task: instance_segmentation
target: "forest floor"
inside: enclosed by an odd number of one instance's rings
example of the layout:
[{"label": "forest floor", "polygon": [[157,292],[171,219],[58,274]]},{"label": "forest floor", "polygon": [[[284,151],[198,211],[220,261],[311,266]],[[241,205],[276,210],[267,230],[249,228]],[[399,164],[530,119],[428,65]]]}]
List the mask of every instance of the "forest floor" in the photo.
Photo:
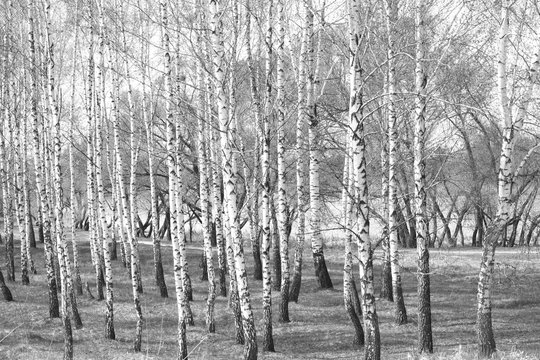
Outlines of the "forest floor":
[{"label": "forest floor", "polygon": [[[131,289],[127,272],[118,260],[114,262],[114,296],[116,341],[104,339],[104,321],[105,305],[103,301],[89,300],[86,294],[77,300],[84,325],[83,329],[74,331],[75,359],[175,359],[177,354],[176,328],[177,320],[172,273],[172,253],[167,246],[163,252],[169,298],[161,298],[154,283],[151,245],[141,244],[141,258],[144,292],[142,296],[143,314],[145,319],[142,353],[136,354],[131,350],[136,320],[131,298]],[[342,249],[336,245],[325,249],[334,290],[318,290],[315,281],[309,249],[305,250],[303,280],[299,302],[290,304],[291,322],[286,324],[277,322],[279,295],[275,291],[273,298],[275,353],[260,353],[260,359],[355,359],[362,357],[362,350],[353,346],[352,326],[344,310],[342,292]],[[516,249],[498,249],[496,257],[493,303],[493,323],[500,359],[540,359],[540,248],[525,250]],[[436,353],[429,359],[475,359],[475,319],[477,276],[481,249],[452,249],[435,249],[431,250],[433,334]],[[62,359],[63,336],[60,319],[48,319],[47,293],[42,245],[38,243],[38,248],[32,251],[39,273],[30,277],[30,286],[22,286],[19,282],[8,284],[16,301],[9,303],[0,300],[0,359]],[[201,269],[199,265],[201,252],[199,243],[188,244],[188,256],[194,292],[193,308],[196,325],[188,328],[188,349],[191,359],[241,359],[242,347],[233,341],[234,324],[225,297],[216,297],[216,334],[205,333],[204,314],[207,283],[200,281]],[[382,347],[382,359],[414,359],[416,336],[416,302],[415,250],[402,250],[404,295],[409,318],[409,324],[398,326],[393,324],[393,304],[386,301],[377,301]],[[88,281],[95,292],[86,232],[79,232],[83,282]],[[261,329],[261,281],[256,281],[250,276],[249,282],[257,328]],[[377,294],[380,281],[380,253],[376,252],[375,267]],[[248,273],[252,275],[251,254],[246,242]]]}]

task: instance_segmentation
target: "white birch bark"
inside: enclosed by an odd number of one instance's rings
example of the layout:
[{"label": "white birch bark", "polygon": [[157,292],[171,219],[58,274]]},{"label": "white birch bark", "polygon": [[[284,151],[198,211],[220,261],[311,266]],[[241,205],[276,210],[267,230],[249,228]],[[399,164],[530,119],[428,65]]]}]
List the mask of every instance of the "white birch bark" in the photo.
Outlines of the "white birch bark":
[{"label": "white birch bark", "polygon": [[369,228],[368,191],[366,149],[366,144],[364,128],[365,118],[363,114],[362,69],[361,49],[363,45],[363,33],[361,19],[360,4],[358,0],[352,0],[349,4],[349,29],[350,33],[349,42],[349,87],[350,91],[349,110],[349,117],[351,132],[351,144],[353,168],[351,176],[354,176],[354,192],[357,215],[357,242],[360,273],[360,280],[362,311],[364,321],[365,347],[365,359],[380,359],[380,336],[378,318],[376,309],[373,279],[373,252]]},{"label": "white birch bark", "polygon": [[[29,285],[29,261],[27,249],[28,247],[26,215],[28,210],[28,202],[24,200],[27,198],[28,192],[26,182],[26,173],[23,164],[25,161],[22,151],[23,147],[22,142],[23,133],[21,130],[21,123],[15,124],[16,132],[14,137],[16,172],[16,198],[17,206],[15,210],[20,236],[20,253],[21,275],[21,281],[23,285]],[[23,117],[22,122],[26,124],[25,113],[23,109]],[[23,107],[25,102],[24,90],[23,93]]]},{"label": "white birch bark", "polygon": [[416,0],[415,7],[415,27],[416,54],[415,85],[416,89],[415,108],[416,115],[415,124],[414,149],[415,208],[416,235],[418,256],[417,271],[418,288],[417,286],[418,299],[418,353],[433,353],[433,346],[431,320],[430,284],[429,267],[429,241],[427,223],[427,205],[425,167],[425,144],[426,140],[425,127],[426,92],[427,78],[424,65],[425,59],[425,32],[424,17],[427,9],[425,0]]},{"label": "white birch bark", "polygon": [[166,106],[167,120],[166,118],[167,134],[167,159],[169,182],[170,231],[173,250],[174,278],[176,293],[176,299],[178,315],[178,335],[179,355],[182,359],[187,358],[186,321],[186,312],[185,308],[187,301],[183,290],[180,248],[180,242],[178,238],[177,210],[177,204],[176,199],[178,198],[176,180],[176,160],[173,112],[174,96],[172,86],[170,42],[168,28],[168,5],[166,0],[160,0],[161,17],[162,45],[164,50],[165,86]]},{"label": "white birch bark", "polygon": [[[215,333],[214,305],[216,294],[214,263],[211,241],[211,236],[209,224],[209,212],[211,208],[209,199],[210,195],[208,163],[207,158],[208,156],[206,143],[209,141],[205,135],[205,125],[207,106],[206,107],[205,82],[202,62],[197,62],[197,82],[198,86],[197,99],[198,110],[197,114],[198,126],[198,142],[197,144],[199,172],[199,187],[204,253],[206,263],[208,278],[208,295],[206,303],[206,328],[209,333]],[[204,9],[199,2],[198,14],[200,27],[203,28],[204,22]],[[198,31],[197,36],[197,43],[200,48],[204,49],[202,34]]]},{"label": "white birch bark", "polygon": [[386,22],[388,45],[387,55],[388,59],[388,102],[387,106],[388,110],[388,154],[389,158],[388,162],[389,200],[389,217],[388,221],[389,231],[389,242],[392,278],[393,296],[395,307],[394,321],[398,326],[407,323],[407,315],[402,292],[401,277],[398,248],[398,241],[397,198],[397,143],[398,139],[397,126],[396,99],[396,80],[395,57],[395,29],[397,18],[397,0],[385,0],[386,18]]},{"label": "white birch bark", "polygon": [[[507,61],[510,31],[509,30],[509,18],[512,11],[513,2],[506,0],[501,2],[500,26],[499,31],[497,72],[502,134],[502,140],[498,174],[498,207],[496,216],[491,225],[487,230],[483,242],[483,247],[477,291],[477,314],[476,325],[479,357],[491,357],[496,350],[492,321],[492,287],[496,245],[500,245],[504,230],[511,219],[512,209],[512,188],[515,183],[513,175],[513,164],[515,160],[514,146],[518,135],[523,125],[534,86],[538,79],[538,74],[540,67],[540,53],[538,49],[529,72],[529,81],[520,100],[515,103],[509,94]],[[512,103],[516,104],[516,112],[514,118],[512,112]]]},{"label": "white birch bark", "polygon": [[[41,150],[43,149],[40,139],[40,126],[38,116],[38,103],[40,96],[38,82],[39,77],[37,72],[38,68],[35,41],[34,23],[35,5],[34,1],[31,1],[28,8],[28,15],[30,24],[29,39],[32,68],[34,71],[32,73],[32,109],[31,113],[32,119],[33,144],[34,154],[35,178],[37,192],[39,193],[41,225],[43,227],[45,255],[49,300],[49,317],[60,317],[59,306],[57,292],[57,285],[55,273],[53,249],[50,231],[49,203],[43,182],[43,170],[44,164]],[[9,199],[7,202],[9,208],[11,203],[9,197],[9,190],[6,188],[4,199]],[[6,225],[10,225],[12,221],[4,221]],[[2,136],[2,142],[4,141]]]},{"label": "white birch bark", "polygon": [[225,188],[226,209],[234,251],[234,265],[236,273],[242,316],[245,339],[244,359],[257,359],[257,349],[256,336],[247,278],[241,235],[238,222],[238,215],[236,189],[236,170],[232,151],[233,141],[229,124],[228,103],[226,96],[227,81],[225,77],[225,69],[223,37],[222,9],[220,0],[210,0],[212,42],[214,54],[213,58],[214,74],[216,80],[217,106],[220,133],[221,137],[220,141],[222,152],[223,180]]},{"label": "white birch bark", "polygon": [[[157,205],[156,183],[154,171],[154,159],[155,155],[154,146],[154,130],[152,112],[151,110],[149,114],[148,104],[149,102],[147,85],[149,61],[149,56],[148,49],[144,42],[141,42],[141,46],[142,68],[141,72],[142,84],[142,113],[145,126],[147,142],[148,161],[150,188],[152,226],[151,237],[153,246],[154,268],[156,284],[159,289],[161,297],[168,297],[168,292],[164,277],[161,248],[161,238],[159,235],[159,215]],[[140,27],[140,35],[142,39],[148,33],[148,24],[143,19],[142,14],[140,20],[142,24]],[[150,104],[150,110],[154,109]]]},{"label": "white birch bark", "polygon": [[64,329],[64,359],[73,359],[73,339],[71,323],[71,317],[69,312],[70,298],[72,291],[71,280],[69,275],[70,262],[63,230],[63,214],[62,209],[63,205],[60,161],[61,145],[60,141],[61,133],[61,126],[58,106],[56,101],[54,69],[54,56],[53,52],[54,46],[50,36],[50,11],[51,5],[49,0],[45,1],[45,17],[46,23],[45,32],[47,52],[47,94],[52,118],[51,121],[55,131],[54,142],[54,180],[56,231],[56,248],[60,271],[62,294],[61,311],[62,309],[62,321]]},{"label": "white birch bark", "polygon": [[100,0],[99,7],[99,36],[98,43],[99,63],[97,75],[101,98],[96,101],[96,107],[94,120],[95,134],[95,146],[94,150],[95,160],[95,174],[97,189],[97,207],[102,239],[101,246],[103,253],[103,257],[105,276],[106,298],[106,312],[105,333],[106,338],[113,340],[115,339],[114,321],[114,304],[113,281],[112,267],[110,255],[111,239],[106,218],[105,207],[105,198],[102,172],[103,168],[102,161],[102,153],[103,149],[102,140],[102,125],[105,119],[105,75],[105,44],[106,40],[103,10],[103,0]]},{"label": "white birch bark", "polygon": [[275,281],[281,281],[281,293],[280,312],[279,319],[283,322],[290,322],[288,309],[290,285],[289,248],[289,240],[287,232],[287,196],[285,186],[285,118],[286,112],[285,95],[285,28],[286,24],[285,15],[285,5],[284,0],[278,0],[278,30],[277,67],[277,93],[276,97],[277,107],[277,180],[278,202],[278,227],[280,243],[281,273],[281,279],[275,279]]},{"label": "white birch bark", "polygon": [[270,247],[272,235],[270,228],[272,195],[270,193],[270,145],[271,141],[270,136],[270,119],[272,116],[272,63],[273,13],[273,0],[268,1],[266,36],[265,40],[266,50],[265,68],[266,74],[266,83],[265,112],[263,117],[262,140],[261,174],[262,190],[262,225],[263,231],[262,244],[263,296],[262,294],[263,316],[263,351],[274,351],[274,347],[272,325],[272,283],[270,259]]}]

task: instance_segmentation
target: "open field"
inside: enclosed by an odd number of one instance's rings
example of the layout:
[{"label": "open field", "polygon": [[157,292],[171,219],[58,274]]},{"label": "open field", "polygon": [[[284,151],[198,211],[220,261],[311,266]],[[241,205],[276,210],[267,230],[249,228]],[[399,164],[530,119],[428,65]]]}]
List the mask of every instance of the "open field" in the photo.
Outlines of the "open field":
[{"label": "open field", "polygon": [[[131,350],[135,324],[135,318],[127,272],[118,261],[114,263],[116,341],[104,340],[105,303],[87,299],[86,294],[79,299],[79,308],[84,324],[84,329],[74,331],[75,359],[170,359],[176,356],[176,306],[174,298],[163,299],[158,294],[154,285],[151,246],[143,244],[141,250],[144,292],[142,298],[145,323],[142,354],[136,354]],[[307,247],[302,289],[299,303],[290,305],[291,323],[285,324],[274,322],[274,338],[277,353],[260,353],[260,359],[355,359],[361,357],[362,352],[352,346],[352,328],[343,308],[342,291],[342,252],[340,246],[332,246],[325,250],[335,290],[317,290]],[[500,359],[540,359],[540,248],[528,251],[499,249],[494,280],[494,327]],[[479,249],[432,250],[432,303],[435,351],[434,359],[474,359],[475,341],[475,304]],[[48,320],[46,283],[42,248],[40,243],[39,248],[32,251],[40,274],[32,276],[30,286],[8,283],[15,299],[12,303],[0,302],[0,359],[58,359],[62,357],[63,339],[60,319]],[[216,334],[206,335],[204,328],[204,311],[206,283],[200,281],[199,261],[201,252],[198,243],[193,243],[188,252],[195,299],[192,304],[196,325],[188,328],[188,343],[191,359],[241,359],[242,347],[233,342],[234,324],[225,298],[218,297],[216,304]],[[403,253],[403,279],[405,299],[410,320],[409,324],[399,327],[392,325],[392,303],[377,301],[380,323],[383,359],[415,359],[414,350],[416,338],[416,307],[415,251],[405,249]],[[94,284],[86,232],[79,232],[84,280]],[[250,279],[250,287],[257,325],[261,325],[261,282]],[[163,252],[167,284],[171,295],[173,291],[171,247],[165,247]],[[376,283],[379,284],[380,263],[376,260]],[[274,294],[274,314],[278,311],[278,297]],[[251,254],[247,254],[248,265],[251,265]]]}]

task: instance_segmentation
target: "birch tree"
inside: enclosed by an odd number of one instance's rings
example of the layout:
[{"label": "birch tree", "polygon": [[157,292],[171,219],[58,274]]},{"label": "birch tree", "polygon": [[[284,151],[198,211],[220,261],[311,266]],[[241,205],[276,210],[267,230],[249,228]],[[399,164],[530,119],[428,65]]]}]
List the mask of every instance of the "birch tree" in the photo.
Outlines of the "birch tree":
[{"label": "birch tree", "polygon": [[[361,310],[361,305],[355,303],[358,298],[356,287],[354,285],[352,240],[354,231],[352,227],[353,205],[354,194],[355,188],[354,183],[355,179],[353,171],[352,154],[350,150],[349,141],[346,146],[343,176],[343,181],[342,200],[343,212],[342,216],[345,235],[344,257],[343,280],[343,292],[345,309],[353,325],[355,331],[353,344],[359,346],[364,345],[364,333],[361,319],[362,315]],[[352,137],[352,132],[347,131],[347,140]]]},{"label": "birch tree", "polygon": [[308,28],[304,25],[302,29],[302,35],[300,57],[298,66],[297,87],[297,98],[298,110],[296,128],[296,186],[298,209],[298,215],[296,237],[296,244],[294,258],[294,267],[293,276],[291,282],[290,301],[298,302],[301,285],[302,273],[303,253],[305,238],[305,228],[307,204],[306,181],[306,168],[304,160],[306,155],[305,148],[305,128],[307,121],[306,89],[307,85],[307,65],[306,60],[308,48]]},{"label": "birch tree", "polygon": [[395,29],[397,18],[397,0],[385,0],[386,18],[386,22],[388,46],[388,102],[387,106],[388,112],[388,155],[389,207],[389,243],[391,266],[392,278],[393,298],[395,305],[395,311],[394,320],[396,324],[401,325],[407,323],[407,315],[404,303],[401,281],[401,273],[399,261],[398,246],[398,231],[397,208],[398,204],[397,193],[397,146],[398,138],[397,127],[396,94],[395,43]]},{"label": "birch tree", "polygon": [[[161,247],[161,238],[159,235],[159,215],[157,205],[156,183],[154,167],[154,160],[155,154],[154,145],[155,141],[154,136],[153,110],[152,106],[148,109],[149,103],[147,81],[149,78],[148,70],[149,64],[149,48],[145,42],[141,42],[141,54],[142,60],[141,73],[142,85],[142,113],[145,127],[148,156],[148,166],[149,172],[152,226],[151,237],[153,248],[153,253],[155,280],[160,292],[161,297],[168,298],[168,292],[164,277]],[[141,38],[147,35],[149,26],[141,14],[140,19],[140,33]]]},{"label": "birch tree", "polygon": [[365,350],[365,359],[380,359],[380,336],[378,318],[376,310],[375,297],[373,281],[373,251],[370,234],[368,200],[367,164],[366,153],[366,135],[364,131],[366,118],[363,113],[362,55],[361,51],[364,39],[364,35],[362,31],[362,22],[360,2],[356,0],[351,0],[349,5],[349,119],[351,134],[352,161],[353,169],[351,174],[354,178],[354,193],[357,215],[357,241],[362,302],[362,313],[364,322]]},{"label": "birch tree", "polygon": [[479,356],[487,358],[492,356],[496,349],[492,320],[492,290],[496,246],[502,243],[503,233],[512,216],[513,188],[515,181],[513,165],[517,157],[514,149],[518,135],[522,129],[532,95],[534,86],[538,81],[538,73],[540,66],[540,54],[537,42],[535,45],[537,50],[533,61],[528,70],[528,81],[519,100],[512,97],[515,93],[509,90],[508,79],[512,71],[507,63],[510,32],[509,27],[514,3],[508,0],[504,0],[501,4],[500,22],[498,44],[497,78],[498,92],[501,120],[502,140],[497,181],[498,187],[498,200],[496,216],[486,231],[482,244],[482,253],[477,292],[477,310],[476,327]]},{"label": "birch tree", "polygon": [[95,142],[95,174],[97,189],[97,205],[99,217],[99,222],[101,229],[103,258],[105,274],[106,298],[106,328],[105,333],[106,338],[113,340],[116,339],[114,325],[114,297],[113,288],[112,267],[110,255],[110,236],[107,223],[105,209],[105,199],[102,172],[102,152],[103,148],[102,143],[102,123],[105,117],[105,48],[105,27],[103,11],[103,0],[100,0],[98,7],[99,25],[98,46],[99,58],[100,60],[97,73],[98,80],[97,81],[101,94],[100,101],[96,101],[96,108],[94,116]]},{"label": "birch tree", "polygon": [[273,0],[269,0],[268,4],[266,34],[265,42],[266,48],[266,59],[265,63],[266,77],[266,84],[265,113],[263,118],[261,167],[262,183],[262,226],[263,230],[262,247],[263,290],[263,320],[264,324],[263,331],[263,350],[268,351],[274,351],[272,324],[272,284],[270,258],[271,231],[270,227],[271,215],[271,210],[270,201],[272,201],[272,197],[270,193],[270,119],[272,116],[272,85],[271,81],[272,71],[272,63],[273,14]]},{"label": "birch tree", "polygon": [[55,212],[56,226],[55,230],[56,238],[56,248],[60,270],[60,274],[62,294],[61,310],[64,335],[64,359],[73,359],[73,340],[71,318],[69,311],[70,300],[70,293],[73,291],[69,274],[70,263],[64,236],[62,186],[62,177],[60,165],[61,145],[61,128],[59,111],[56,99],[54,68],[54,44],[51,38],[51,24],[50,11],[51,5],[49,0],[45,1],[45,40],[46,50],[48,103],[54,127],[54,178]]},{"label": "birch tree", "polygon": [[172,80],[171,69],[172,63],[170,49],[170,41],[168,27],[169,5],[167,0],[160,0],[162,43],[164,51],[165,83],[166,106],[167,120],[166,118],[167,134],[167,161],[169,181],[170,230],[173,249],[174,275],[178,316],[178,334],[179,356],[182,359],[187,358],[186,317],[186,296],[183,290],[180,248],[180,242],[178,238],[177,223],[177,187],[176,182],[175,145],[173,112],[172,107],[174,103],[174,95],[172,85]]},{"label": "birch tree", "polygon": [[212,59],[214,71],[218,117],[220,133],[220,142],[222,153],[223,182],[225,187],[224,193],[225,197],[226,209],[234,252],[234,265],[238,287],[238,291],[241,307],[243,325],[245,341],[244,354],[244,359],[257,359],[257,351],[256,335],[248,285],[241,235],[239,227],[236,190],[237,172],[232,151],[233,142],[229,120],[228,109],[228,102],[226,96],[227,81],[225,75],[225,69],[223,36],[222,3],[218,0],[211,0],[209,4],[211,20],[211,35],[213,51]]},{"label": "birch tree", "polygon": [[[309,220],[312,252],[315,270],[315,274],[319,286],[324,289],[329,288],[334,288],[327,268],[323,248],[323,241],[321,233],[320,214],[321,210],[320,193],[320,159],[321,151],[320,147],[319,120],[316,113],[314,102],[317,67],[319,64],[318,60],[314,62],[314,47],[313,43],[314,33],[313,28],[314,8],[311,0],[305,0],[305,29],[306,52],[301,61],[305,61],[307,82],[306,87],[306,106],[308,126],[309,154],[309,183],[310,205],[310,216]],[[317,60],[319,56],[319,52],[317,52]]]},{"label": "birch tree", "polygon": [[[29,4],[28,10],[29,28],[28,36],[30,49],[30,58],[32,69],[31,79],[32,83],[31,110],[32,123],[35,176],[36,188],[39,195],[41,220],[40,224],[43,228],[44,247],[49,299],[49,315],[51,318],[56,317],[60,317],[60,314],[57,291],[57,284],[56,280],[53,257],[53,245],[51,237],[49,213],[49,203],[47,193],[44,186],[42,172],[44,165],[43,157],[41,152],[40,127],[38,113],[38,103],[40,96],[38,83],[39,79],[35,35],[34,31],[35,27],[36,6],[33,0]],[[5,224],[10,224],[8,220]]]},{"label": "birch tree", "polygon": [[278,226],[280,243],[281,273],[281,279],[275,279],[276,282],[281,281],[281,297],[279,319],[283,322],[289,322],[289,302],[290,280],[288,237],[286,226],[287,226],[287,196],[285,186],[285,117],[286,113],[285,102],[285,18],[285,7],[284,0],[278,0],[278,8],[277,10],[278,20],[277,70],[277,79],[276,83],[277,91],[276,99],[277,107],[277,181],[278,203]]},{"label": "birch tree", "polygon": [[416,236],[418,256],[417,278],[418,282],[418,353],[433,353],[433,348],[431,321],[430,282],[429,271],[429,243],[428,232],[427,205],[425,169],[425,144],[426,140],[425,119],[427,76],[425,72],[425,31],[424,16],[427,9],[425,0],[415,0],[415,29],[416,53],[415,86],[416,90],[415,107],[416,116],[415,121],[414,152],[415,207]]}]

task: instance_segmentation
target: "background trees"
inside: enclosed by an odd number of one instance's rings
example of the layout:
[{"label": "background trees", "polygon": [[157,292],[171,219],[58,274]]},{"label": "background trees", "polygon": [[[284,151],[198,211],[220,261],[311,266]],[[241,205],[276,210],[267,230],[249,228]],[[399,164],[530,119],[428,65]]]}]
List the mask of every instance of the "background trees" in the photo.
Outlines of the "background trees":
[{"label": "background trees", "polygon": [[[384,287],[383,298],[395,301],[397,325],[406,322],[398,247],[418,248],[420,351],[432,352],[429,304],[429,247],[484,246],[478,293],[478,331],[482,354],[489,356],[496,349],[491,329],[490,283],[496,246],[536,245],[540,216],[535,206],[538,189],[538,140],[536,91],[538,64],[536,29],[531,26],[540,16],[536,2],[527,0],[497,4],[432,1],[341,2],[203,1],[180,3],[162,0],[158,8],[144,1],[9,1],[2,4],[0,84],[1,122],[0,167],[7,281],[17,281],[15,256],[19,256],[22,283],[32,281],[31,219],[35,217],[44,245],[50,317],[59,317],[58,290],[68,340],[70,316],[76,317],[76,296],[82,293],[76,235],[72,237],[74,269],[72,273],[62,214],[69,207],[73,227],[88,230],[98,299],[106,298],[108,338],[114,339],[114,277],[111,265],[117,250],[129,276],[136,317],[134,351],[140,351],[144,328],[139,238],[152,237],[156,281],[162,297],[168,296],[162,259],[162,240],[172,240],[180,354],[187,355],[186,326],[193,324],[193,296],[186,245],[202,232],[203,264],[209,282],[206,311],[207,331],[215,332],[214,306],[216,293],[225,297],[227,273],[237,341],[245,344],[245,358],[257,357],[256,325],[250,288],[264,281],[265,350],[273,350],[272,321],[272,285],[281,291],[280,321],[287,322],[296,315],[287,308],[289,300],[301,303],[302,274],[312,265],[303,261],[306,239],[310,240],[315,274],[321,290],[334,287],[325,259],[325,242],[335,228],[345,240],[345,301],[358,335],[362,315],[368,358],[378,358],[380,353],[373,270],[374,253],[381,244],[386,271],[391,270],[392,288]],[[355,300],[354,251],[359,251],[361,308]],[[212,246],[216,247],[218,280],[215,284]],[[255,268],[251,277],[247,270],[252,262]]]}]

